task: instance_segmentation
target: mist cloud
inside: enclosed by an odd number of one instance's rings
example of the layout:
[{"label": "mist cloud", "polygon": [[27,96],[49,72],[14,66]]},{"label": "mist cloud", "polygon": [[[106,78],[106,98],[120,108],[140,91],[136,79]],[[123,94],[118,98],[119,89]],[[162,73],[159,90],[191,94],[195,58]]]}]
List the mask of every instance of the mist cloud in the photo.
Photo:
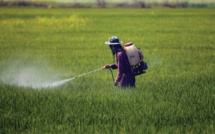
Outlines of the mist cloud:
[{"label": "mist cloud", "polygon": [[0,75],[0,80],[2,83],[12,85],[26,87],[39,88],[43,88],[53,85],[52,83],[57,81],[60,80],[59,77],[59,73],[58,73],[48,70],[49,67],[50,69],[50,65],[46,62],[40,62],[40,64],[31,63],[25,64],[26,62],[18,60],[16,60],[6,64],[1,70]]}]

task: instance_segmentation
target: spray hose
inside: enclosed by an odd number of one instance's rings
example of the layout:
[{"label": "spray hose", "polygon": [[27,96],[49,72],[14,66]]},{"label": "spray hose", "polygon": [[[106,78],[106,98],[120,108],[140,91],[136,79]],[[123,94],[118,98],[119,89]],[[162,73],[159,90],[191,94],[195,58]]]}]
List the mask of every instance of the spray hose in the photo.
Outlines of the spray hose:
[{"label": "spray hose", "polygon": [[111,68],[108,69],[110,70],[112,77],[112,78],[114,82],[114,78],[113,73]]}]

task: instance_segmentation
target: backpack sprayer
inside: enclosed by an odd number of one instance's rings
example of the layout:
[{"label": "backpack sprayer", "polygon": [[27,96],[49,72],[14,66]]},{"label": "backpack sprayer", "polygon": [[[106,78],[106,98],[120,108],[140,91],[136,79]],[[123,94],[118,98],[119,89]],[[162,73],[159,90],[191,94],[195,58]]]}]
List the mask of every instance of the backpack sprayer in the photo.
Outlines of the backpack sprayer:
[{"label": "backpack sprayer", "polygon": [[130,64],[132,72],[136,75],[144,74],[146,69],[148,69],[147,63],[143,60],[143,54],[140,49],[141,48],[137,48],[132,42],[130,42],[125,44],[124,43],[123,48],[127,56],[129,64]]}]

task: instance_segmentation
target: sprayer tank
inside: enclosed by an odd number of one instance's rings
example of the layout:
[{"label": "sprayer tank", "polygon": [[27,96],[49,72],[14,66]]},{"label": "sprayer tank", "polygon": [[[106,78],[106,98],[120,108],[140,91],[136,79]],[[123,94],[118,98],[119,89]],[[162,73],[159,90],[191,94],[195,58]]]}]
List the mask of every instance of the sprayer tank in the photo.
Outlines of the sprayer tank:
[{"label": "sprayer tank", "polygon": [[130,42],[124,45],[124,49],[128,58],[128,60],[131,66],[137,65],[140,61],[141,60],[139,55],[139,51],[138,50],[132,42]]}]

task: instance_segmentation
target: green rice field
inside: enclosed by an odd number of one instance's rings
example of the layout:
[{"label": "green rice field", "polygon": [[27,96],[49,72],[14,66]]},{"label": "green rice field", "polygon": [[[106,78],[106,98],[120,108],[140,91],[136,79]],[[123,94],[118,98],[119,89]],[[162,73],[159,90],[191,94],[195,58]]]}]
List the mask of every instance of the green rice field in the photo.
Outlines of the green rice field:
[{"label": "green rice field", "polygon": [[[197,8],[175,9],[162,8],[158,9],[47,9],[41,8],[1,7],[0,12],[0,134],[17,133],[79,133],[100,134],[104,133],[117,134],[156,134],[213,134],[215,130],[215,19],[215,8]],[[132,42],[143,51],[144,59],[148,65],[148,69],[145,74],[136,77],[136,89],[130,88],[123,89],[114,85],[110,71],[105,69],[77,78],[57,87],[42,87],[41,84],[71,78],[100,68],[115,61],[108,46],[103,43],[113,35],[118,36],[123,43]],[[117,70],[113,70],[114,78],[117,74]]]}]

